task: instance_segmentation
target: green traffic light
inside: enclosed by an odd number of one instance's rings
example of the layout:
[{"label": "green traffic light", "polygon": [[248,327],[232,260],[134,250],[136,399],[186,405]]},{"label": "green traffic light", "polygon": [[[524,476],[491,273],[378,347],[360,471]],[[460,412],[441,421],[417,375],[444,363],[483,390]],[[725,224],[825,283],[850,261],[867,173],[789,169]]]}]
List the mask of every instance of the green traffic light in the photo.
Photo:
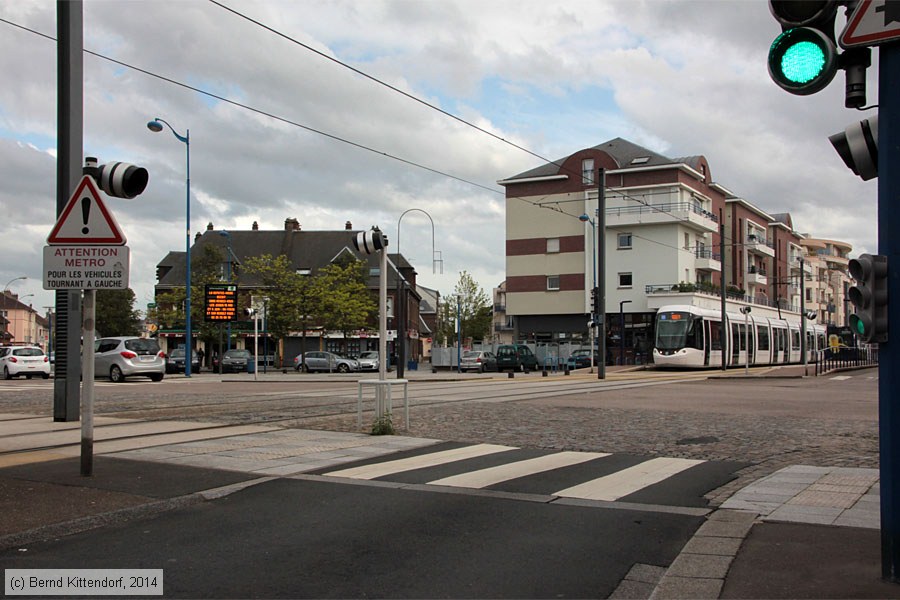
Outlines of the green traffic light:
[{"label": "green traffic light", "polygon": [[774,40],[769,51],[768,62],[769,73],[774,82],[788,92],[799,95],[808,95],[819,91],[829,84],[837,71],[837,51],[832,41],[820,31],[806,27],[798,27],[785,31]]},{"label": "green traffic light", "polygon": [[857,334],[864,337],[866,334],[865,325],[862,319],[861,319],[856,315],[851,315],[850,319],[852,328],[855,328]]},{"label": "green traffic light", "polygon": [[785,50],[781,62],[781,71],[788,80],[796,83],[803,84],[813,80],[821,74],[826,63],[825,54],[820,46],[808,41],[801,41],[792,45]]}]

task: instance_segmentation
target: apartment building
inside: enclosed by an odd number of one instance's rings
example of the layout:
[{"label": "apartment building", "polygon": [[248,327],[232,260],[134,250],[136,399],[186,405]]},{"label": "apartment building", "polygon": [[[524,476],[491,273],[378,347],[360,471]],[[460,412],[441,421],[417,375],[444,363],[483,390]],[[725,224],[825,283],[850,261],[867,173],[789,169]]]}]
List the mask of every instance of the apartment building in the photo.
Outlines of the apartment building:
[{"label": "apartment building", "polygon": [[[497,182],[506,188],[506,243],[505,322],[514,339],[539,343],[565,341],[588,343],[592,288],[602,276],[606,292],[604,316],[605,335],[617,361],[645,360],[652,345],[653,322],[657,308],[668,303],[719,308],[723,279],[730,311],[745,305],[753,306],[754,314],[782,318],[788,313],[798,320],[801,306],[800,258],[810,256],[803,237],[796,233],[789,214],[770,214],[713,181],[709,161],[703,156],[669,158],[620,138],[615,139]],[[598,228],[600,202],[598,170],[602,168],[604,178],[603,211],[606,227]],[[624,358],[616,355],[624,347]]]},{"label": "apartment building", "polygon": [[834,240],[820,239],[805,234],[800,240],[806,262],[809,266],[806,270],[808,275],[804,282],[805,309],[816,311],[818,322],[839,327],[847,327],[850,310],[848,292],[852,282],[848,272],[849,254],[853,247],[847,243]]}]

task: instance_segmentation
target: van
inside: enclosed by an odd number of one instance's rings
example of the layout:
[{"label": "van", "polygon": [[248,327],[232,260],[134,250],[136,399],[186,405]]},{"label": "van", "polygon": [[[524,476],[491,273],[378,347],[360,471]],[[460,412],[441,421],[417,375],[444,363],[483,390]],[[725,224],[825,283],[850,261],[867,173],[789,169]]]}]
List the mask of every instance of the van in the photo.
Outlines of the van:
[{"label": "van", "polygon": [[506,369],[524,372],[537,369],[537,359],[533,352],[526,345],[516,344],[498,346],[496,354],[497,366],[497,370],[501,372]]}]

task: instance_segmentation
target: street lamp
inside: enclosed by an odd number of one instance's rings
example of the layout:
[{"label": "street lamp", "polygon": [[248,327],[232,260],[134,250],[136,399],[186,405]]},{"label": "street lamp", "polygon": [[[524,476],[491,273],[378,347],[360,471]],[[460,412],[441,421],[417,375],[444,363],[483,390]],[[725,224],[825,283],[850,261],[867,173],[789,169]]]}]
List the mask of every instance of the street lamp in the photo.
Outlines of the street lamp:
[{"label": "street lamp", "polygon": [[185,144],[186,152],[186,298],[185,307],[186,311],[185,330],[186,349],[185,376],[191,377],[192,336],[191,321],[191,238],[190,215],[190,146],[189,129],[184,136],[179,135],[170,124],[161,118],[156,118],[146,124],[149,130],[160,133],[163,129],[163,124],[167,126],[176,138]]},{"label": "street lamp", "polygon": [[4,294],[10,291],[9,286],[14,282],[20,280],[24,280],[28,278],[25,276],[21,276],[12,279],[4,286],[3,291]]},{"label": "street lamp", "polygon": [[[591,218],[585,213],[578,217],[581,222],[590,224],[591,228],[592,267],[592,297],[595,293],[594,291],[597,286],[597,261],[596,238],[596,224],[595,220]],[[597,321],[595,317],[593,305],[591,308],[591,315],[589,331],[589,336],[591,351],[590,373],[592,373],[595,365],[594,358],[594,329]]]}]

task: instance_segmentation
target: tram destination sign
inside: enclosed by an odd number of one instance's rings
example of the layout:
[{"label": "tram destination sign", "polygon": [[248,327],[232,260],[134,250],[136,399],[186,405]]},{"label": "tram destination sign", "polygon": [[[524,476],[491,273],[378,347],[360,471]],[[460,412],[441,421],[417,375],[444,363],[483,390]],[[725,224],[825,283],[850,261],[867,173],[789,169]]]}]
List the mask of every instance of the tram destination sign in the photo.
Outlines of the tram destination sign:
[{"label": "tram destination sign", "polygon": [[205,287],[205,321],[210,322],[228,322],[235,321],[237,316],[237,284],[207,284]]},{"label": "tram destination sign", "polygon": [[94,290],[127,289],[129,285],[130,251],[128,247],[123,245],[54,245],[43,247],[43,288],[47,290]]}]

